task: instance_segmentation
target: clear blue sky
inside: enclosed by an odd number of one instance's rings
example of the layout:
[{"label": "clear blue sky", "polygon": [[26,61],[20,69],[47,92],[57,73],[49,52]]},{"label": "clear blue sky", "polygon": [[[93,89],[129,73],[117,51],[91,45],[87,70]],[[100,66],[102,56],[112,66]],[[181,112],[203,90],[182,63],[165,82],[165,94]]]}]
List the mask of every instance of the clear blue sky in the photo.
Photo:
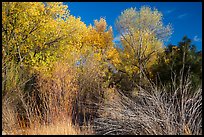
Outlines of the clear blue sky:
[{"label": "clear blue sky", "polygon": [[95,19],[100,19],[100,17],[105,17],[107,24],[112,26],[113,27],[114,35],[115,39],[118,35],[118,34],[114,26],[115,21],[118,16],[119,16],[121,12],[128,8],[132,7],[136,7],[138,9],[142,6],[144,5],[157,8],[159,11],[163,13],[163,21],[166,26],[168,23],[172,24],[173,29],[173,33],[167,44],[176,44],[181,40],[184,35],[187,35],[193,42],[197,47],[198,50],[202,50],[202,3],[200,2],[64,2],[64,4],[67,4],[70,11],[71,15],[78,17],[80,16],[82,21],[87,24],[87,25],[92,24]]}]

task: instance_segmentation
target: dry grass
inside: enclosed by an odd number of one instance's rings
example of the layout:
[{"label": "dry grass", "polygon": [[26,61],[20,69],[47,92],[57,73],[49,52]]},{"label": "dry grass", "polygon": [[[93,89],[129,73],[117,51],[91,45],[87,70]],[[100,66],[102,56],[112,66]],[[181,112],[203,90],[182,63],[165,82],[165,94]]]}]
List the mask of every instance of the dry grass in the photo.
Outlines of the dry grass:
[{"label": "dry grass", "polygon": [[9,133],[14,129],[18,129],[20,128],[18,124],[17,124],[18,122],[15,111],[15,108],[13,104],[13,100],[9,97],[7,97],[7,96],[3,98],[2,101],[2,130],[4,130],[4,133]]},{"label": "dry grass", "polygon": [[73,69],[71,69],[64,64],[63,66],[58,64],[53,72],[50,77],[40,76],[36,77],[36,82],[30,84],[35,87],[29,88],[29,92],[23,92],[19,89],[16,89],[17,95],[17,99],[13,99],[9,94],[5,96],[2,101],[3,111],[2,119],[3,121],[3,130],[6,134],[19,135],[60,135],[83,134],[92,134],[91,126],[84,128],[80,128],[77,124],[73,125],[72,122],[72,111],[73,105],[72,103],[75,97],[77,90],[77,85],[75,84],[74,75]]},{"label": "dry grass", "polygon": [[191,91],[191,83],[188,77],[186,80],[177,85],[173,83],[172,91],[169,91],[165,86],[161,88],[157,88],[157,86],[152,84],[147,88],[140,91],[138,95],[135,99],[131,99],[115,89],[115,94],[111,94],[116,96],[113,100],[109,100],[101,107],[100,112],[100,118],[95,120],[95,129],[97,134],[112,134],[151,135],[202,135],[202,88],[197,89],[197,91]]},{"label": "dry grass", "polygon": [[91,129],[87,130],[81,130],[78,126],[74,126],[70,123],[72,122],[66,122],[66,121],[62,123],[57,123],[49,125],[45,125],[37,124],[33,127],[26,128],[22,128],[22,127],[18,129],[14,128],[13,127],[12,131],[4,131],[5,134],[10,135],[80,135],[93,134],[93,131]]},{"label": "dry grass", "polygon": [[[41,119],[40,121],[38,114],[37,116],[35,112],[32,113],[32,118],[29,119],[29,126],[26,126],[26,125],[25,121],[23,121],[17,118],[19,116],[18,115],[12,107],[7,107],[10,105],[8,104],[4,104],[3,113],[2,120],[3,118],[3,128],[4,132],[8,135],[74,135],[93,134],[93,129],[92,131],[91,126],[86,127],[88,128],[80,129],[81,128],[77,125],[73,125],[70,118],[61,112],[61,115],[57,115],[57,113],[55,116],[51,117],[53,119],[48,118],[51,120],[50,123],[44,122],[43,123]],[[30,116],[31,116],[31,115],[29,112]]]},{"label": "dry grass", "polygon": [[66,121],[60,122],[55,122],[55,124],[44,125],[37,123],[31,127],[27,128],[22,128],[18,130],[13,130],[12,134],[11,132],[10,134],[15,135],[79,135],[88,134],[92,134],[92,132],[91,130],[87,130],[81,131],[79,127],[77,126],[73,126],[71,122],[72,121],[67,120]]},{"label": "dry grass", "polygon": [[[98,72],[93,73],[90,69],[86,74],[81,76],[81,81],[76,81],[76,74],[72,68],[69,68],[67,64],[56,64],[55,70],[52,71],[51,77],[39,76],[34,84],[34,88],[30,91],[26,93],[17,88],[15,89],[16,95],[14,98],[11,91],[2,98],[2,129],[6,134],[17,135],[59,135],[82,134],[120,134],[143,135],[186,135],[198,135],[202,134],[202,87],[192,92],[190,77],[181,80],[177,85],[173,79],[170,87],[164,86],[162,85],[160,88],[152,83],[147,79],[149,83],[143,88],[138,87],[141,91],[137,92],[137,96],[133,99],[131,99],[115,89],[107,89],[104,95],[104,100],[98,102],[98,97],[102,94],[97,92],[104,92],[102,87],[100,78],[96,79],[96,75]],[[77,122],[73,126],[73,113],[81,113],[76,108],[80,109],[79,104],[72,104],[77,99],[80,101],[97,105],[94,109],[94,113],[98,112],[99,117],[94,120],[95,127],[92,127],[89,123],[85,123],[86,126],[80,127]],[[80,107],[86,111],[84,112],[90,112],[86,105]],[[81,94],[84,92],[88,94]]]},{"label": "dry grass", "polygon": [[[67,111],[52,109],[53,111],[52,112],[48,112],[44,114],[44,118],[45,117],[49,119],[41,119],[39,115],[35,110],[34,112],[34,106],[32,106],[27,101],[26,103],[27,107],[26,116],[27,120],[24,120],[18,118],[19,114],[16,111],[14,106],[12,106],[12,104],[13,103],[4,101],[3,108],[3,113],[2,117],[3,123],[3,129],[6,134],[13,135],[70,135],[87,134],[91,134],[94,132],[93,131],[89,125],[87,128],[81,129],[80,128],[77,124],[73,125],[71,122],[70,116],[68,115]],[[26,121],[30,124],[26,125]]]},{"label": "dry grass", "polygon": [[[82,129],[76,124],[74,125],[72,124],[70,115],[68,115],[68,111],[66,111],[63,109],[58,109],[53,107],[52,112],[48,111],[49,109],[47,110],[48,112],[39,115],[39,110],[38,112],[32,102],[32,105],[27,102],[24,102],[26,106],[26,114],[25,118],[28,118],[25,120],[23,120],[19,118],[19,113],[15,110],[15,106],[13,105],[12,107],[12,103],[8,101],[2,101],[4,102],[3,107],[3,113],[2,117],[3,123],[3,130],[6,134],[13,135],[68,135],[89,134],[93,134],[93,130],[92,130],[90,125],[86,128]],[[43,119],[46,118],[48,119]]]}]

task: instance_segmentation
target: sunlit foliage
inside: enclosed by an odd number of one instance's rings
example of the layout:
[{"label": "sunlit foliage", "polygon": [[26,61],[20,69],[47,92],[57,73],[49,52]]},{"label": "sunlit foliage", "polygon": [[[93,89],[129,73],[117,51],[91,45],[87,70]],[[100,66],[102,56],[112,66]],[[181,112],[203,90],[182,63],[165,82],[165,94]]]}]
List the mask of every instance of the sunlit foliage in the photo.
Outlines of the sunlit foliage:
[{"label": "sunlit foliage", "polygon": [[157,53],[161,53],[163,50],[163,41],[167,39],[171,34],[171,29],[170,25],[166,26],[164,26],[162,19],[162,13],[160,13],[157,9],[153,9],[153,10],[149,7],[144,6],[138,11],[137,12],[136,8],[130,8],[123,11],[116,21],[116,26],[121,36],[121,43],[124,49],[120,54],[121,58],[121,66],[123,70],[124,71],[130,74],[134,73],[134,72],[138,73],[139,69],[141,72],[143,69],[147,69],[156,61],[156,57]]}]

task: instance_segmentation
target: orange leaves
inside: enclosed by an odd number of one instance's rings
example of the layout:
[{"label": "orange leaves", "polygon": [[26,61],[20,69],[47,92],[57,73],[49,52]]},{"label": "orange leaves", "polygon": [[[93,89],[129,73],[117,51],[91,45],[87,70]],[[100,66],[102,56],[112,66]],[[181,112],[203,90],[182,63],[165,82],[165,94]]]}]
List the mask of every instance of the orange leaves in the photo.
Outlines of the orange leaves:
[{"label": "orange leaves", "polygon": [[101,32],[102,33],[106,31],[107,25],[106,20],[102,18],[101,17],[99,21],[97,20],[94,21],[94,25],[96,29],[97,32]]},{"label": "orange leaves", "polygon": [[93,41],[93,45],[97,46],[97,48],[104,49],[108,47],[109,46],[113,46],[111,45],[112,43],[113,38],[112,35],[112,28],[109,28],[107,31],[107,24],[105,19],[101,18],[100,19],[99,21],[95,20],[94,23],[94,27],[90,27],[89,29],[90,29],[89,33],[91,38],[90,39],[92,43]]},{"label": "orange leaves", "polygon": [[94,26],[91,26],[91,25],[86,28],[84,33],[81,34],[83,34],[83,38],[81,42],[83,46],[84,47],[80,49],[83,56],[85,57],[92,56],[98,61],[102,63],[101,66],[104,62],[104,59],[108,58],[108,53],[109,49],[113,48],[113,43],[112,28],[107,29],[107,24],[105,19],[101,18],[99,21],[97,20],[94,21]]}]

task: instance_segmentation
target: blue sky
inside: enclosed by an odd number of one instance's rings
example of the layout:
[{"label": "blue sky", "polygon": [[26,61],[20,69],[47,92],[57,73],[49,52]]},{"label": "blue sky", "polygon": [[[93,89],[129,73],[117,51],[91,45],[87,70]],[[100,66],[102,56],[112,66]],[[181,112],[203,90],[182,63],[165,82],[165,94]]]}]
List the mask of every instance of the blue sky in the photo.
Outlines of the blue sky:
[{"label": "blue sky", "polygon": [[144,5],[157,8],[159,11],[163,13],[163,21],[166,26],[169,22],[172,25],[173,29],[173,33],[167,44],[176,44],[181,40],[184,35],[187,35],[193,42],[197,47],[198,50],[202,50],[202,3],[200,2],[64,2],[64,4],[67,4],[71,14],[77,17],[81,17],[81,20],[88,25],[93,23],[95,19],[100,19],[100,17],[105,17],[107,24],[113,27],[114,35],[114,36],[116,40],[118,35],[117,31],[114,26],[116,18],[121,14],[121,12],[128,8],[132,7],[136,7],[138,9],[142,6]]}]

